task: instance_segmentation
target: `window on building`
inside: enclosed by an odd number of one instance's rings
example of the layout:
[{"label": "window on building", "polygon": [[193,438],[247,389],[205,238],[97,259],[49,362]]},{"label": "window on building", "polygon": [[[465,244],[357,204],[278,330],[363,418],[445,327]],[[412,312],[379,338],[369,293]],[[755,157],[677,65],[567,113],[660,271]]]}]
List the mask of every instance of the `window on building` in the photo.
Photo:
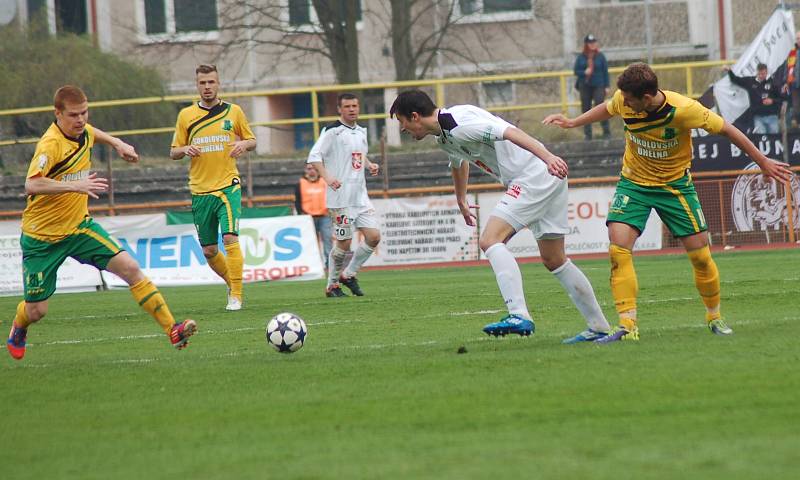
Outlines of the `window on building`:
[{"label": "window on building", "polygon": [[140,31],[148,36],[169,35],[176,35],[179,40],[181,34],[200,32],[218,32],[218,8],[216,0],[142,0],[141,7],[142,27]]},{"label": "window on building", "polygon": [[470,15],[493,14],[509,12],[530,12],[532,9],[532,0],[459,0],[459,10],[462,15]]},{"label": "window on building", "polygon": [[514,84],[509,81],[502,81],[498,82],[483,83],[483,94],[482,103],[487,106],[506,105],[514,103],[515,93]]},{"label": "window on building", "polygon": [[87,9],[86,0],[55,0],[54,4],[56,23],[56,28],[58,33],[72,33],[80,35],[88,33]]},{"label": "window on building", "polygon": [[[318,16],[316,11],[312,4],[311,0],[289,0],[288,5],[288,24],[293,27],[309,27],[318,24]],[[338,8],[344,11],[345,7],[345,0],[331,0],[330,5],[334,8]],[[356,2],[356,21],[359,22],[362,20],[362,1]]]}]

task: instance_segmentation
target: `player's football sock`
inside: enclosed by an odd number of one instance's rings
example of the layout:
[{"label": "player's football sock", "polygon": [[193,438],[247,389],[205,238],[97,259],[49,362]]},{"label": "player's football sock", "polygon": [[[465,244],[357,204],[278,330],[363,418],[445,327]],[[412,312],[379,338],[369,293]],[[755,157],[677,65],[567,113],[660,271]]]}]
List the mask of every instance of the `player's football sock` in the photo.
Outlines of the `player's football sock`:
[{"label": "player's football sock", "polygon": [[241,300],[242,296],[243,257],[238,240],[236,241],[225,245],[225,249],[227,254],[226,260],[230,282],[231,295]]},{"label": "player's football sock", "polygon": [[348,278],[355,276],[362,266],[374,252],[374,248],[369,246],[364,242],[357,247],[350,261],[347,265],[341,275]]},{"label": "player's football sock", "polygon": [[720,318],[720,286],[719,273],[716,265],[711,256],[709,247],[706,246],[702,248],[693,250],[687,252],[693,267],[696,287],[707,309],[706,320],[709,323]]},{"label": "player's football sock", "polygon": [[609,248],[609,252],[611,264],[611,276],[610,280],[612,293],[614,299],[617,312],[621,313],[636,309],[636,300],[638,292],[638,283],[633,263],[632,251],[616,245],[612,243]]},{"label": "player's football sock", "polygon": [[532,319],[527,307],[524,295],[522,277],[519,267],[513,255],[508,249],[504,243],[497,243],[487,248],[485,253],[495,274],[500,291],[510,315],[518,315],[526,319]]},{"label": "player's football sock", "polygon": [[173,317],[164,299],[154,284],[146,277],[135,285],[130,286],[130,290],[137,303],[155,319],[166,333],[170,335],[171,330],[175,322]]},{"label": "player's football sock", "polygon": [[21,328],[26,329],[32,323],[29,319],[26,312],[25,307],[26,302],[21,300],[17,306],[13,324]]},{"label": "player's football sock", "polygon": [[223,279],[228,286],[229,289],[231,284],[228,271],[228,267],[225,256],[218,250],[214,256],[210,258],[207,258],[207,262],[214,272]]},{"label": "player's football sock", "polygon": [[347,252],[341,249],[337,246],[333,246],[329,255],[329,269],[328,274],[327,287],[330,287],[338,282],[339,276],[343,266]]},{"label": "player's football sock", "polygon": [[567,292],[569,297],[584,317],[590,330],[596,332],[609,332],[611,328],[606,319],[598,303],[591,284],[587,278],[579,268],[568,259],[565,263],[551,272],[560,282]]},{"label": "player's football sock", "polygon": [[631,310],[620,315],[619,322],[619,326],[630,332],[638,331],[638,327],[636,317],[636,310]]}]

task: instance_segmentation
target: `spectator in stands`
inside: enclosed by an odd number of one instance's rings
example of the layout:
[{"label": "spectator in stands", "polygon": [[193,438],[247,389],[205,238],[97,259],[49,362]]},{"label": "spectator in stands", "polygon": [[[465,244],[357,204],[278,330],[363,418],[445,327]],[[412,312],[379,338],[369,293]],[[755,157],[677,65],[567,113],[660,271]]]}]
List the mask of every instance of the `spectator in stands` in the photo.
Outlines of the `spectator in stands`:
[{"label": "spectator in stands", "polygon": [[757,75],[753,77],[737,77],[729,67],[724,67],[733,83],[743,88],[748,92],[750,103],[750,108],[753,118],[753,126],[752,133],[759,134],[779,134],[779,114],[782,97],[780,84],[768,76],[768,66],[760,62],[757,66]]},{"label": "spectator in stands", "polygon": [[790,100],[790,115],[787,115],[787,125],[791,125],[793,121],[794,126],[800,126],[800,62],[797,62],[797,58],[800,47],[800,31],[796,35],[796,42],[787,59],[785,71],[785,75],[786,79],[781,92]]},{"label": "spectator in stands", "polygon": [[[603,103],[610,90],[609,85],[608,63],[603,53],[599,51],[599,45],[597,39],[593,34],[585,35],[583,51],[577,56],[574,66],[574,72],[577,78],[575,87],[580,93],[582,112],[588,111],[595,105]],[[610,138],[610,128],[608,120],[601,122],[604,138]],[[592,127],[590,123],[584,126],[585,140],[592,140]]]},{"label": "spectator in stands", "polygon": [[331,222],[326,205],[326,197],[327,183],[321,178],[315,164],[305,164],[304,173],[295,188],[295,205],[297,214],[306,214],[312,216],[317,234],[321,240],[323,248],[323,254],[326,270],[328,266],[328,259],[332,246],[332,237]]}]

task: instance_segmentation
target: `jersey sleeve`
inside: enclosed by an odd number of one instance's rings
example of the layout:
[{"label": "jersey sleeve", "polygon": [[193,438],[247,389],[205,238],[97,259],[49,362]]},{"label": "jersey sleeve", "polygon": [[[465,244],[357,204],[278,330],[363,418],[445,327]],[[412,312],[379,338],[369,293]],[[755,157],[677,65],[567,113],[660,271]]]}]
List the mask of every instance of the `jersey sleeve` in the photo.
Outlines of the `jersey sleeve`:
[{"label": "jersey sleeve", "polygon": [[724,125],[724,119],[719,115],[706,108],[696,101],[692,101],[681,113],[681,123],[683,127],[688,129],[695,128],[699,128],[713,134],[720,133]]},{"label": "jersey sleeve", "polygon": [[256,139],[255,136],[244,113],[242,109],[237,105],[237,111],[236,109],[237,117],[235,123],[235,132],[238,137],[242,140]]},{"label": "jersey sleeve", "polygon": [[188,137],[188,129],[185,123],[183,115],[179,114],[178,117],[173,138],[171,145],[172,148],[178,147],[182,147],[187,145]]},{"label": "jersey sleeve", "polygon": [[450,169],[456,169],[460,168],[461,164],[462,164],[463,160],[462,158],[452,154],[448,154],[448,158],[449,162],[448,165]]},{"label": "jersey sleeve", "polygon": [[612,97],[606,104],[606,108],[609,114],[613,116],[621,115],[621,111],[624,100],[621,91],[617,90]]},{"label": "jersey sleeve", "polygon": [[333,134],[330,130],[324,129],[312,148],[307,159],[307,163],[319,163],[323,162],[324,157],[329,154],[329,149],[332,139]]},{"label": "jersey sleeve", "polygon": [[45,177],[60,156],[60,151],[58,143],[55,139],[49,138],[39,142],[37,146],[29,167],[26,178],[32,178],[40,175]]}]

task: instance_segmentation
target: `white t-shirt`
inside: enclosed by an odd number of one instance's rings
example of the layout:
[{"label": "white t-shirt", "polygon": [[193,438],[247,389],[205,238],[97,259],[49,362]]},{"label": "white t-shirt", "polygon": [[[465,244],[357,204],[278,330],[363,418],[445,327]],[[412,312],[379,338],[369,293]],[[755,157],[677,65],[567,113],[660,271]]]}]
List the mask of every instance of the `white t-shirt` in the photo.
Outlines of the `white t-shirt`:
[{"label": "white t-shirt", "polygon": [[326,169],[331,175],[341,183],[341,187],[334,191],[329,185],[327,191],[327,208],[368,207],[372,205],[368,197],[364,170],[368,148],[366,128],[357,125],[350,127],[338,121],[323,128],[320,136],[310,151],[307,163],[323,162]]},{"label": "white t-shirt", "polygon": [[436,136],[438,146],[449,155],[451,168],[458,168],[463,160],[468,161],[482,170],[498,179],[503,185],[508,186],[511,181],[524,176],[535,181],[538,177],[543,182],[551,182],[553,178],[547,171],[546,165],[537,156],[509,141],[503,139],[504,131],[513,125],[498,117],[480,108],[470,105],[458,105],[447,108],[440,108],[438,115],[438,120],[443,132],[442,136]]}]

